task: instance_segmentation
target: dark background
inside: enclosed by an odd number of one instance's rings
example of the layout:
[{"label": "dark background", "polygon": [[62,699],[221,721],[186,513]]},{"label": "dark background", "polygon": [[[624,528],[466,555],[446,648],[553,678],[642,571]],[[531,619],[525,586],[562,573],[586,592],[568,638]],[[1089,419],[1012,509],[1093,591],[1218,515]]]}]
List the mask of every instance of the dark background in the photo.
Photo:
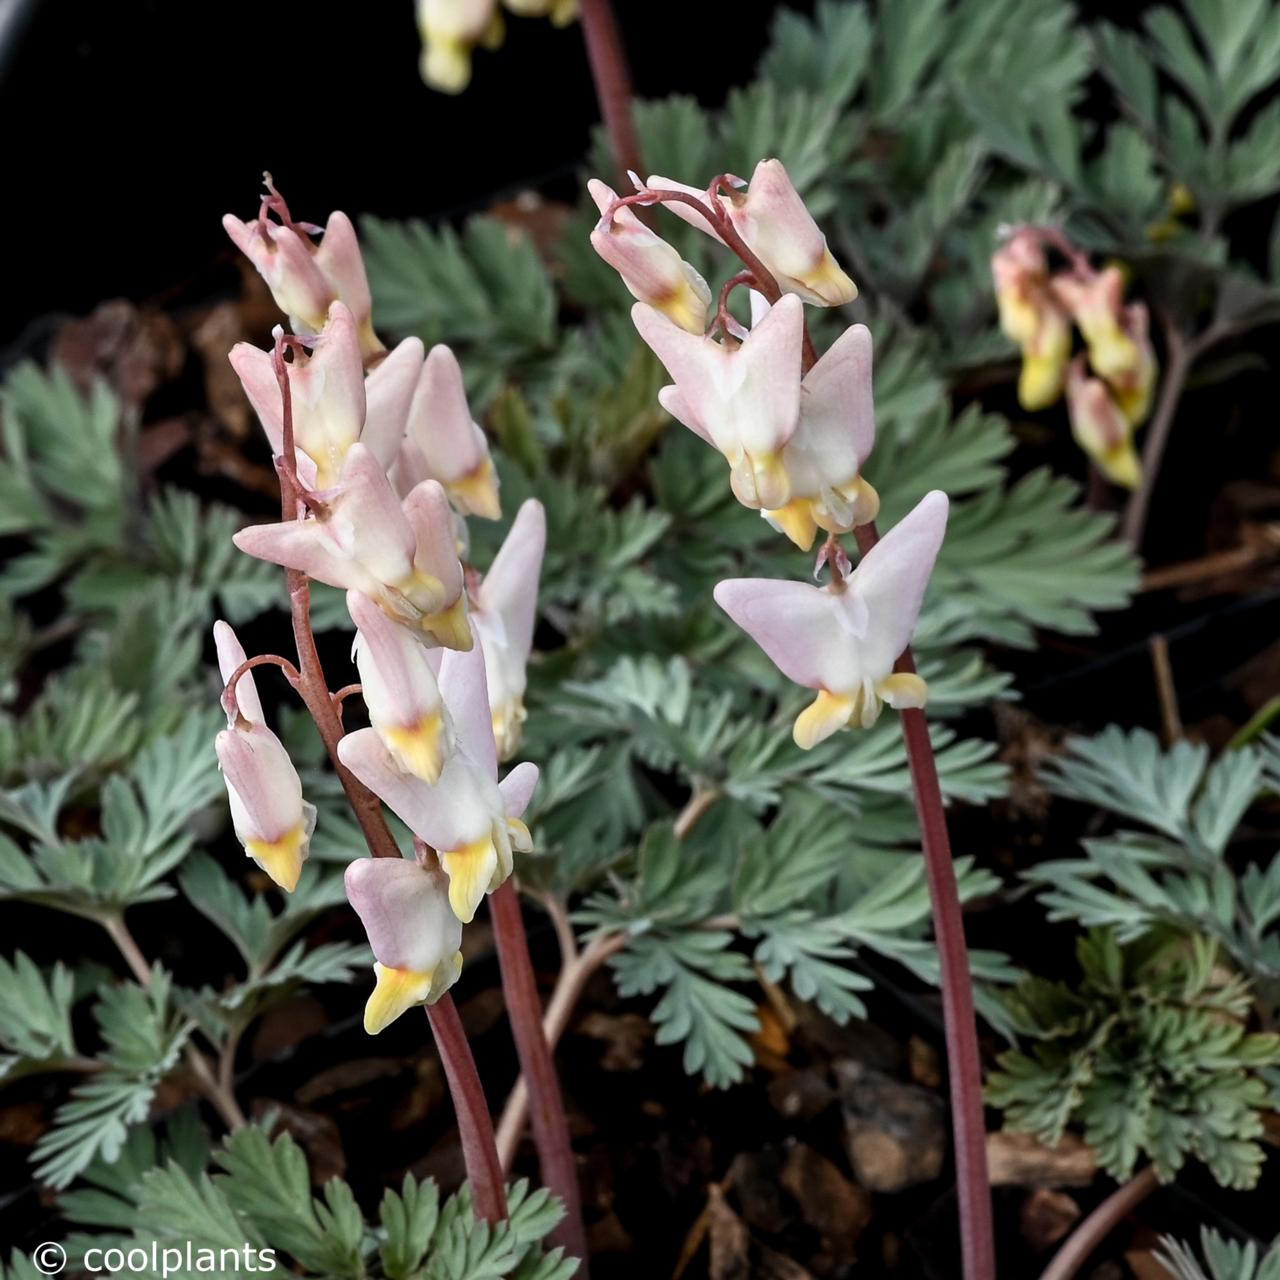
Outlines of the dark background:
[{"label": "dark background", "polygon": [[[217,0],[213,5],[168,0],[0,0],[0,103],[9,197],[0,204],[0,239],[10,263],[0,312],[0,367],[29,352],[53,313],[84,312],[113,295],[138,300],[206,287],[209,262],[225,257],[227,289],[234,287],[233,256],[219,224],[222,213],[256,214],[261,170],[270,169],[299,217],[320,221],[334,208],[391,216],[456,216],[485,206],[494,194],[531,185],[572,199],[572,180],[598,116],[578,24],[557,31],[548,21],[508,16],[506,43],[496,52],[477,50],[471,87],[457,98],[427,90],[416,71],[420,50],[412,0],[278,6],[251,0]],[[702,0],[620,0],[617,9],[641,96],[659,97],[678,90],[714,104],[735,84],[747,81],[767,40],[774,0],[738,0],[714,6]]]}]

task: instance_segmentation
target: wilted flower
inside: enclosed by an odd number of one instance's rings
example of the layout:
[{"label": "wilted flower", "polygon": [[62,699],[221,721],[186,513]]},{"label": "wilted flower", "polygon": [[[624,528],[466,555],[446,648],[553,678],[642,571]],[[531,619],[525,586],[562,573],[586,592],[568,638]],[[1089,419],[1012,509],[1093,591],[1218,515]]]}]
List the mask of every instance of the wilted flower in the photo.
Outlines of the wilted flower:
[{"label": "wilted flower", "polygon": [[451,721],[442,701],[429,652],[413,632],[390,618],[371,598],[352,590],[347,595],[348,610],[357,628],[353,651],[370,720],[381,741],[401,769],[431,784],[438,780],[453,737]]},{"label": "wilted flower", "polygon": [[799,422],[803,317],[800,300],[785,295],[741,341],[697,336],[678,327],[652,307],[638,302],[631,311],[637,330],[665,366],[675,385],[660,390],[659,401],[675,418],[713,445],[729,462],[733,492],[745,506],[774,511],[785,507],[793,495],[781,451],[795,433]]},{"label": "wilted flower", "polygon": [[688,332],[702,335],[706,328],[708,310],[712,301],[711,292],[702,276],[683,260],[674,248],[651,230],[626,206],[611,211],[618,197],[612,188],[597,178],[588,182],[588,189],[602,216],[590,235],[591,243],[601,258],[615,268],[633,297],[655,308]]},{"label": "wilted flower", "polygon": [[1129,489],[1136,488],[1141,478],[1141,465],[1133,443],[1134,427],[1104,381],[1088,375],[1083,355],[1072,361],[1067,380],[1067,401],[1073,436],[1106,478],[1116,484]]},{"label": "wilted flower", "polygon": [[798,427],[782,450],[782,467],[786,475],[791,496],[786,506],[761,513],[802,549],[809,550],[819,527],[832,534],[843,534],[876,518],[880,499],[870,484],[860,476],[860,468],[874,446],[875,426],[872,386],[872,336],[866,326],[856,325],[840,336],[805,376],[800,386],[800,413]]},{"label": "wilted flower", "polygon": [[441,482],[459,513],[497,520],[501,515],[498,481],[484,433],[472,417],[458,360],[446,345],[433,346],[423,365],[409,414],[407,432],[395,473],[396,482],[402,493],[427,478]]},{"label": "wilted flower", "polygon": [[330,216],[320,245],[314,245],[294,227],[262,217],[247,223],[230,214],[223,217],[223,226],[234,243],[247,256],[265,280],[278,306],[289,318],[295,333],[315,334],[324,327],[332,302],[341,300],[353,315],[363,355],[368,357],[384,349],[373,330],[371,296],[354,226],[345,214],[337,210]]},{"label": "wilted flower", "polygon": [[[302,799],[301,781],[282,743],[266,725],[251,672],[247,672],[238,679],[235,690],[238,713],[229,717],[229,728],[219,733],[214,744],[227,789],[234,830],[246,852],[277,885],[291,893],[296,887],[316,821],[316,808]],[[230,626],[221,620],[213,626],[219,665],[225,683],[245,661],[247,656]]]},{"label": "wilted flower", "polygon": [[538,778],[537,767],[526,761],[497,783],[497,761],[482,653],[479,647],[466,654],[446,652],[441,665],[438,683],[453,722],[456,747],[447,757],[437,784],[431,785],[401,769],[372,728],[349,733],[339,741],[338,752],[341,762],[392,809],[418,837],[436,850],[449,882],[449,900],[459,920],[470,923],[483,896],[500,886],[512,872],[513,851],[531,848],[528,830],[520,820]]},{"label": "wilted flower", "polygon": [[543,504],[532,498],[523,503],[488,573],[472,597],[471,624],[483,650],[493,730],[499,759],[508,759],[519,747],[525,714],[526,667],[531,649],[536,616],[536,603],[546,539],[546,519]]},{"label": "wilted flower", "polygon": [[717,602],[760,646],[788,679],[819,692],[817,698],[798,718],[793,729],[796,743],[807,750],[845,726],[874,724],[884,702],[896,708],[924,706],[927,692],[925,682],[915,673],[893,673],[894,664],[910,643],[925,591],[945,530],[949,502],[941,491],[932,491],[865,556],[851,576],[820,588],[801,582],[766,579],[739,579],[720,582],[713,593]]},{"label": "wilted flower", "polygon": [[423,80],[432,88],[448,93],[460,93],[470,82],[472,49],[478,44],[493,50],[501,45],[504,33],[503,20],[495,0],[417,0],[417,16],[423,47],[420,69]]},{"label": "wilted flower", "polygon": [[1014,233],[991,258],[1001,330],[1021,347],[1023,360],[1018,389],[1019,404],[1030,411],[1046,408],[1061,396],[1071,349],[1071,327],[1069,318],[1055,297],[1049,281],[1047,261],[1042,247],[1034,233],[1025,228]]},{"label": "wilted flower", "polygon": [[234,534],[235,544],[247,554],[306,573],[317,581],[359,592],[374,599],[389,615],[420,629],[445,647],[470,647],[472,639],[467,621],[462,571],[456,552],[452,517],[444,491],[435,481],[423,481],[400,503],[375,455],[361,443],[349,448],[337,488],[325,493],[322,513],[304,519],[251,526]]},{"label": "wilted flower", "polygon": [[[758,163],[745,190],[716,194],[715,199],[739,235],[770,272],[781,289],[817,306],[836,306],[852,301],[857,295],[856,286],[831,253],[826,240],[779,160],[766,158]],[[695,208],[680,202],[669,202],[667,207],[683,219],[721,239],[717,232]],[[650,176],[646,185],[653,190],[680,190],[705,200],[706,192],[659,176]]]},{"label": "wilted flower", "polygon": [[348,865],[344,878],[347,897],[362,921],[375,957],[375,988],[366,1004],[363,1027],[374,1036],[414,1005],[434,1003],[453,985],[460,973],[462,925],[449,904],[447,876],[437,867],[390,857],[359,859]]}]

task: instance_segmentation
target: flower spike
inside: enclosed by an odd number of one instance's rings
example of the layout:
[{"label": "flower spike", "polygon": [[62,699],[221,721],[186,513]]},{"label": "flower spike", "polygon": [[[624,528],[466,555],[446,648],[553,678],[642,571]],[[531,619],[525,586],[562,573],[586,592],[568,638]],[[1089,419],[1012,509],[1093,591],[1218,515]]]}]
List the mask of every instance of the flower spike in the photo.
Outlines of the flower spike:
[{"label": "flower spike", "polygon": [[720,582],[713,593],[718,604],[756,641],[787,678],[818,693],[816,700],[797,719],[794,730],[796,744],[807,750],[847,725],[872,726],[885,702],[896,708],[924,706],[927,688],[918,674],[892,672],[896,660],[909,645],[930,575],[945,532],[949,502],[939,490],[930,493],[865,556],[850,578],[819,589],[805,583],[766,579],[739,579]]},{"label": "flower spike", "polygon": [[[315,825],[316,808],[303,800],[300,779],[282,743],[265,723],[251,672],[247,672],[237,681],[236,692],[240,718],[215,738],[215,749],[227,790],[235,833],[248,855],[280,887],[290,893],[296,888]],[[214,629],[221,674],[226,682],[245,661],[244,651],[231,628],[220,620]]]},{"label": "flower spike", "polygon": [[447,877],[437,868],[395,858],[360,858],[348,865],[344,878],[347,897],[363,924],[375,957],[375,988],[366,1005],[363,1025],[368,1034],[376,1035],[413,1005],[434,1003],[455,983],[462,966],[461,944],[462,924],[449,906]]},{"label": "flower spike", "polygon": [[712,296],[706,282],[679,254],[673,247],[651,230],[628,207],[614,208],[618,198],[613,189],[598,179],[588,181],[588,190],[602,215],[590,238],[592,245],[601,258],[615,268],[633,297],[652,306],[686,331],[700,336],[705,332]]},{"label": "flower spike", "polygon": [[803,318],[801,302],[785,295],[740,343],[686,333],[653,308],[638,302],[631,311],[637,330],[665,366],[675,384],[660,391],[660,402],[674,417],[717,448],[730,464],[731,483],[738,500],[751,508],[773,510],[785,507],[791,498],[790,485],[782,457],[783,446],[794,436],[799,422]]},{"label": "flower spike", "polygon": [[523,701],[527,683],[526,669],[532,646],[539,582],[546,541],[546,515],[541,503],[531,498],[522,505],[507,536],[477,592],[471,620],[483,650],[493,730],[499,759],[508,760],[518,748],[526,714]]}]

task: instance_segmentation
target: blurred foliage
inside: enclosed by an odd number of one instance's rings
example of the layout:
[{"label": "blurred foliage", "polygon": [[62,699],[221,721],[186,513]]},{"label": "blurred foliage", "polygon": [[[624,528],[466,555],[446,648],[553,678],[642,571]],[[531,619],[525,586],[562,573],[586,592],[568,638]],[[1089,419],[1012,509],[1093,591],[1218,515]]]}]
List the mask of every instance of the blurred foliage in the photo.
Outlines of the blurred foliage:
[{"label": "blurred foliage", "polygon": [[1262,1254],[1254,1241],[1240,1243],[1226,1239],[1216,1231],[1202,1228],[1200,1235],[1200,1253],[1204,1260],[1203,1266],[1190,1246],[1168,1237],[1163,1238],[1157,1258],[1178,1280],[1280,1280],[1280,1241],[1276,1241]]}]

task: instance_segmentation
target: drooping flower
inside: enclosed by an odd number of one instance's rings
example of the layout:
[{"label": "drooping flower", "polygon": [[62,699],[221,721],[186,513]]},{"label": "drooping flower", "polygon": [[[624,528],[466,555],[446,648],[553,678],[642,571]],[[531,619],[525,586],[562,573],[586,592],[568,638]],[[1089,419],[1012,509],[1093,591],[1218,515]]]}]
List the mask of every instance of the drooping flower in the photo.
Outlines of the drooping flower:
[{"label": "drooping flower", "polygon": [[1023,360],[1018,387],[1019,404],[1030,412],[1045,408],[1056,401],[1062,393],[1071,349],[1071,325],[1050,284],[1047,260],[1041,243],[1028,228],[1014,232],[991,258],[1001,330],[1021,348]]},{"label": "drooping flower", "polygon": [[688,332],[702,335],[706,328],[708,311],[712,301],[711,292],[702,276],[683,260],[674,248],[649,228],[627,206],[611,211],[618,197],[612,188],[598,179],[588,181],[588,190],[602,215],[590,237],[592,245],[601,258],[616,269],[626,287],[636,299],[652,306]]},{"label": "drooping flower", "polygon": [[360,729],[341,738],[337,751],[343,764],[393,810],[415,835],[434,848],[449,879],[449,899],[456,916],[468,924],[485,894],[499,887],[513,871],[513,850],[525,851],[532,847],[529,833],[521,819],[539,775],[536,766],[525,761],[497,783],[497,758],[485,677],[483,652],[478,646],[468,653],[445,652],[439,674],[439,685],[454,726],[456,748],[448,755],[437,784],[430,785],[400,768],[373,729]]},{"label": "drooping flower", "polygon": [[[857,295],[856,286],[834,257],[821,230],[809,212],[782,163],[774,158],[759,161],[745,190],[717,193],[715,198],[739,235],[765,266],[785,293],[795,294],[804,301],[818,306],[836,306],[852,301]],[[685,220],[720,239],[719,234],[694,207],[673,200],[665,206]],[[649,177],[646,185],[652,189],[680,190],[705,200],[707,192],[655,175]]]},{"label": "drooping flower", "polygon": [[402,493],[427,478],[440,482],[461,514],[497,520],[501,515],[498,481],[484,433],[472,417],[458,360],[447,346],[435,345],[425,359],[410,410],[405,439],[394,476]]},{"label": "drooping flower", "polygon": [[496,0],[417,0],[417,18],[423,45],[420,72],[427,85],[442,92],[455,94],[463,91],[470,82],[472,49],[478,45],[491,49],[500,47],[504,34],[504,24]]},{"label": "drooping flower", "polygon": [[781,451],[794,435],[799,424],[803,317],[800,301],[785,295],[741,341],[696,336],[681,329],[652,307],[637,302],[631,313],[638,332],[666,367],[675,384],[659,391],[660,402],[675,418],[711,444],[729,461],[732,490],[743,504],[756,509],[777,510],[785,507],[793,495]]},{"label": "drooping flower", "polygon": [[277,305],[289,318],[295,333],[316,334],[324,327],[332,302],[340,299],[353,314],[363,356],[372,356],[383,349],[372,327],[372,302],[367,277],[353,224],[345,214],[336,210],[329,218],[321,244],[316,246],[294,227],[262,217],[247,223],[229,213],[223,217],[223,226],[230,238],[255,266],[267,284]]},{"label": "drooping flower", "polygon": [[438,780],[453,737],[452,724],[443,703],[428,651],[414,633],[390,618],[371,598],[352,590],[347,595],[348,610],[357,628],[353,651],[370,720],[383,745],[401,769],[430,784]]},{"label": "drooping flower", "polygon": [[845,726],[871,726],[886,703],[896,708],[923,707],[928,692],[924,681],[914,673],[894,673],[895,662],[909,645],[927,584],[945,532],[949,502],[941,491],[932,491],[865,556],[849,578],[819,588],[803,582],[767,579],[737,579],[720,582],[713,593],[718,604],[749,634],[788,679],[817,691],[817,699],[796,719],[794,739],[801,748],[810,748]]},{"label": "drooping flower", "polygon": [[872,390],[872,340],[868,328],[857,324],[842,334],[804,377],[800,389],[800,414],[797,429],[782,449],[782,463],[791,496],[786,506],[761,513],[803,550],[811,548],[818,528],[840,535],[876,518],[880,498],[859,471],[874,445],[875,423]]},{"label": "drooping flower", "polygon": [[[218,734],[214,745],[226,785],[234,830],[247,855],[281,888],[291,893],[296,887],[315,824],[316,808],[303,800],[300,779],[282,743],[265,723],[252,672],[246,672],[237,682],[235,691],[238,714],[229,715],[229,727]],[[230,625],[219,620],[213,628],[222,680],[228,681],[247,658]]]},{"label": "drooping flower", "polygon": [[1125,488],[1135,489],[1141,480],[1141,465],[1133,443],[1134,426],[1103,380],[1088,375],[1083,355],[1077,357],[1071,364],[1067,381],[1068,411],[1074,438],[1108,480]]},{"label": "drooping flower", "polygon": [[435,1002],[453,985],[460,973],[462,924],[449,905],[447,876],[437,867],[389,857],[358,859],[347,866],[344,879],[347,897],[363,924],[375,957],[375,988],[365,1005],[364,1030],[375,1036],[409,1008]]},{"label": "drooping flower", "polygon": [[519,747],[525,717],[524,696],[527,682],[526,668],[532,646],[538,588],[546,538],[546,512],[539,501],[530,498],[522,505],[488,573],[473,596],[471,622],[483,652],[493,729],[499,760],[509,759]]},{"label": "drooping flower", "polygon": [[348,450],[337,488],[323,494],[323,512],[303,519],[251,526],[236,533],[233,540],[247,554],[300,571],[323,583],[369,595],[391,616],[417,628],[445,647],[470,647],[472,639],[467,620],[462,570],[454,541],[452,516],[443,489],[432,480],[417,486],[400,503],[374,453],[358,442]]}]

